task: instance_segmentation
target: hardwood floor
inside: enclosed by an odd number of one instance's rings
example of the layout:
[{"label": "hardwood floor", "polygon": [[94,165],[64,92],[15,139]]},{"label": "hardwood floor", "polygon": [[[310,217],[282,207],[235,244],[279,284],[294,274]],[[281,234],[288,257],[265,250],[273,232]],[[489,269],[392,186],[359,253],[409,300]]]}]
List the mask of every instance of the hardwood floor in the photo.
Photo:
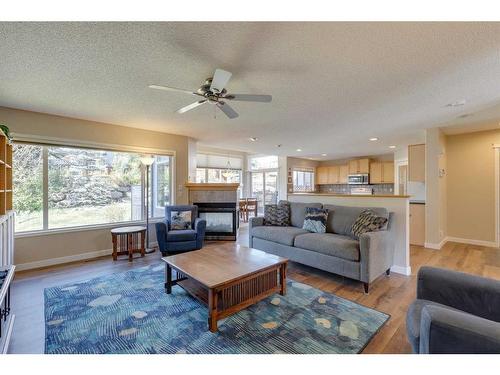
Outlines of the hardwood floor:
[{"label": "hardwood floor", "polygon": [[[412,276],[405,276],[393,273],[389,276],[382,276],[372,284],[368,295],[364,294],[362,283],[291,262],[288,271],[288,277],[361,304],[390,314],[391,318],[365,349],[363,353],[410,353],[411,349],[406,337],[405,317],[408,306],[415,297],[416,287],[416,275],[420,266],[429,265],[463,271],[500,280],[500,249],[454,243],[448,243],[440,250],[433,250],[420,247],[411,247],[411,258]],[[16,319],[10,349],[10,353],[44,353],[44,288],[85,280],[111,273],[121,272],[134,268],[158,262],[161,257],[159,251],[142,258],[135,258],[131,264],[124,257],[113,263],[112,256],[42,269],[17,273],[12,286],[12,306]],[[207,247],[222,247],[228,249],[238,245],[233,242],[208,242]],[[247,227],[241,227],[238,244],[247,245]]]}]

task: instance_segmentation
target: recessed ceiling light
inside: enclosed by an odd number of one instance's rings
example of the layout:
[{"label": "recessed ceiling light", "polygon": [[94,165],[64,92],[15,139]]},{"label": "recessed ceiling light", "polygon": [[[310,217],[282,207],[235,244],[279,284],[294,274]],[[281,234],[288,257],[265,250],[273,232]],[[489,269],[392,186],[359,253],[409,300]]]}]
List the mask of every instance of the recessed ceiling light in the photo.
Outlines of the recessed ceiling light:
[{"label": "recessed ceiling light", "polygon": [[377,141],[380,139],[376,137],[373,137],[368,139],[371,141]]},{"label": "recessed ceiling light", "polygon": [[321,156],[328,156],[326,155],[328,154],[325,153],[321,154]]},{"label": "recessed ceiling light", "polygon": [[301,152],[303,150],[299,148],[295,150],[298,152]]},{"label": "recessed ceiling light", "polygon": [[394,149],[397,147],[394,145],[390,145],[389,147],[390,149]]},{"label": "recessed ceiling light", "polygon": [[455,107],[462,106],[466,104],[466,100],[465,99],[461,99],[463,100],[460,100],[446,104],[448,105],[445,106],[450,107]]},{"label": "recessed ceiling light", "polygon": [[249,137],[250,141],[255,142],[259,139],[256,137],[250,137],[250,139]]}]

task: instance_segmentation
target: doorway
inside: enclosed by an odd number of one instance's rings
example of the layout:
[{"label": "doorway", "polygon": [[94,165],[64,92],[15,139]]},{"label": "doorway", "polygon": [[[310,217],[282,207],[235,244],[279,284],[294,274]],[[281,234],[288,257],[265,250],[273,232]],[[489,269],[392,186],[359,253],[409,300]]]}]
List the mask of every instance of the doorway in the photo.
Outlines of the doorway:
[{"label": "doorway", "polygon": [[257,198],[258,206],[258,214],[263,214],[264,210],[264,205],[269,204],[277,204],[278,188],[278,170],[270,170],[268,171],[251,172],[251,196]]}]

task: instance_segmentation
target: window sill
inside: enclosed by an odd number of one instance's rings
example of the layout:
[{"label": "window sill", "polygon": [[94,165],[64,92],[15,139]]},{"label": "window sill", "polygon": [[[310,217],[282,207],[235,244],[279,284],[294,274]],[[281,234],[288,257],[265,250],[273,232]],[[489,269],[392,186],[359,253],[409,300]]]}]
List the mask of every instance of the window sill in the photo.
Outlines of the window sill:
[{"label": "window sill", "polygon": [[[73,227],[49,229],[45,230],[27,231],[23,232],[15,233],[15,238],[19,238],[36,237],[50,235],[78,232],[92,231],[95,230],[109,229],[126,226],[142,225],[146,224],[145,220],[141,220],[137,221],[133,221],[114,223],[93,225]],[[164,219],[162,218],[151,218],[149,221],[150,224],[160,222]]]}]

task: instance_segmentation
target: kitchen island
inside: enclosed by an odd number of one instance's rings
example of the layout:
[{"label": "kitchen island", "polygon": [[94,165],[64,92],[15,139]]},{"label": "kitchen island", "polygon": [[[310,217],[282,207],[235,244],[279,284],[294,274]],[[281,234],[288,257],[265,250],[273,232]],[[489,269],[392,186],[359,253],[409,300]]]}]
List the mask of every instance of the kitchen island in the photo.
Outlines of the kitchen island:
[{"label": "kitchen island", "polygon": [[394,264],[391,268],[391,271],[406,275],[411,275],[409,244],[409,202],[410,196],[406,195],[356,195],[332,193],[288,193],[288,200],[292,202],[317,203],[347,206],[366,207],[386,207],[388,211],[393,213],[393,223],[395,236],[394,241],[395,245]]}]

